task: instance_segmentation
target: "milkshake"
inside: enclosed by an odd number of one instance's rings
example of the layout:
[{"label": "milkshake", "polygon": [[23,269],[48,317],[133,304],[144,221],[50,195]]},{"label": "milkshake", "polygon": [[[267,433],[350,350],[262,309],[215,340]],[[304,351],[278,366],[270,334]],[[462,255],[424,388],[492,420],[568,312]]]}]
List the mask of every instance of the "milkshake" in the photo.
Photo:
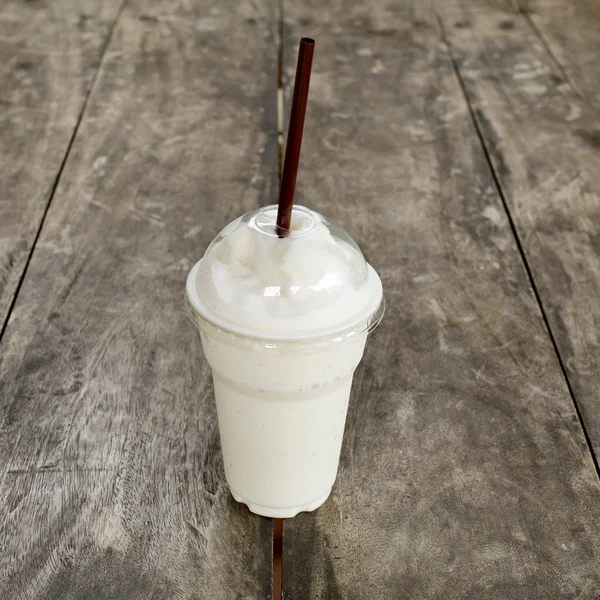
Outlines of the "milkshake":
[{"label": "milkshake", "polygon": [[384,309],[381,281],[350,236],[320,214],[298,205],[293,208],[290,232],[285,238],[278,237],[276,224],[277,206],[268,206],[243,216],[228,225],[216,238],[188,276],[186,288],[188,308],[200,331],[203,349],[212,370],[225,472],[233,497],[257,514],[270,517],[294,517],[298,512],[314,510],[328,498],[336,476],[353,373],[361,359],[368,333],[380,322]]}]

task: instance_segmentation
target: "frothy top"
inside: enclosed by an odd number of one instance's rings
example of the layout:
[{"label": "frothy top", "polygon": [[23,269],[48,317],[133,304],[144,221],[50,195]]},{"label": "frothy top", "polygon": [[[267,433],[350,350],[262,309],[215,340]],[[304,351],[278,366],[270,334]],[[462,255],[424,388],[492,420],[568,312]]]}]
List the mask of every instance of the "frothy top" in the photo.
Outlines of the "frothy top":
[{"label": "frothy top", "polygon": [[234,221],[215,239],[198,265],[194,284],[199,306],[194,306],[211,322],[235,331],[239,327],[259,333],[303,337],[353,326],[372,315],[381,301],[381,284],[377,275],[366,263],[358,247],[348,235],[319,214],[302,207],[294,207],[291,235],[280,239],[275,232],[276,207],[267,207]]}]

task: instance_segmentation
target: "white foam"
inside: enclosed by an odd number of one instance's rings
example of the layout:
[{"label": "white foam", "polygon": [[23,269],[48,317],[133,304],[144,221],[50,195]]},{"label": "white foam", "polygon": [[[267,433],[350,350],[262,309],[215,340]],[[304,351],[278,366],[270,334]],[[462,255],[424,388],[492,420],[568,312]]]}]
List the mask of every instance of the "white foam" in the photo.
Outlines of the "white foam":
[{"label": "white foam", "polygon": [[[250,328],[264,332],[294,333],[343,327],[379,300],[373,296],[380,293],[380,282],[372,270],[367,270],[361,253],[347,243],[332,236],[327,226],[316,217],[301,235],[293,235],[283,239],[246,224],[233,224],[226,231],[226,235],[210,248],[200,263],[196,280],[196,293],[206,309],[226,321],[245,328]],[[359,282],[356,274],[362,270]]]}]

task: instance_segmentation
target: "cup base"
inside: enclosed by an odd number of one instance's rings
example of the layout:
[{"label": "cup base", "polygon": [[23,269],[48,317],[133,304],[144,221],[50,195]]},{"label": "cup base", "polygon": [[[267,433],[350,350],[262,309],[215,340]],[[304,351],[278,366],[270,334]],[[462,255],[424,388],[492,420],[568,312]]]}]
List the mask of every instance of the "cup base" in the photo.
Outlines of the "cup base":
[{"label": "cup base", "polygon": [[301,512],[310,512],[315,510],[321,506],[327,499],[331,493],[331,489],[324,495],[313,501],[303,505],[292,507],[274,507],[259,505],[245,499],[234,491],[231,490],[232,495],[237,502],[245,504],[252,513],[265,517],[276,518],[290,518],[294,517]]}]

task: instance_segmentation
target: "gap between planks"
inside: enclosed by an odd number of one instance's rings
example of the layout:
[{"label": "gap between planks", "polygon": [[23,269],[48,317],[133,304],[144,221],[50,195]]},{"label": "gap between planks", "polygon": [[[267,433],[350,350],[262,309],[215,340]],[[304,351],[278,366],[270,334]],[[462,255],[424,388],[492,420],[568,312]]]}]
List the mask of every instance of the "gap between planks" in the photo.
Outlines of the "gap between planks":
[{"label": "gap between planks", "polygon": [[[560,354],[559,349],[545,310],[530,266],[501,186],[497,172],[493,164],[490,153],[477,119],[464,81],[461,74],[443,23],[436,10],[436,18],[442,40],[445,46],[454,71],[462,92],[493,179],[494,184],[502,202],[520,257],[525,269],[546,329],[555,353],[582,431],[584,435],[587,447],[596,471],[596,475],[600,478],[600,467],[596,456],[578,404],[563,360]],[[546,44],[543,44],[553,61],[557,62],[549,50]],[[527,19],[530,24],[531,20]]]},{"label": "gap between planks", "polygon": [[283,49],[284,27],[283,15],[284,7],[284,0],[279,0],[278,5],[278,16],[279,20],[278,27],[278,67],[277,100],[277,126],[278,130],[277,134],[278,146],[278,181],[281,183],[282,172],[283,168],[283,148],[284,122],[284,102],[283,79]]},{"label": "gap between planks", "polygon": [[22,286],[24,281],[38,241],[48,213],[59,183],[71,150],[83,119],[86,109],[95,87],[104,63],[106,53],[113,39],[115,31],[123,13],[127,0],[122,0],[115,20],[112,25],[108,36],[102,49],[98,66],[89,86],[80,111],[78,117],[56,176],[52,184],[50,193],[29,253],[2,326],[0,330],[0,342],[2,341]]}]

